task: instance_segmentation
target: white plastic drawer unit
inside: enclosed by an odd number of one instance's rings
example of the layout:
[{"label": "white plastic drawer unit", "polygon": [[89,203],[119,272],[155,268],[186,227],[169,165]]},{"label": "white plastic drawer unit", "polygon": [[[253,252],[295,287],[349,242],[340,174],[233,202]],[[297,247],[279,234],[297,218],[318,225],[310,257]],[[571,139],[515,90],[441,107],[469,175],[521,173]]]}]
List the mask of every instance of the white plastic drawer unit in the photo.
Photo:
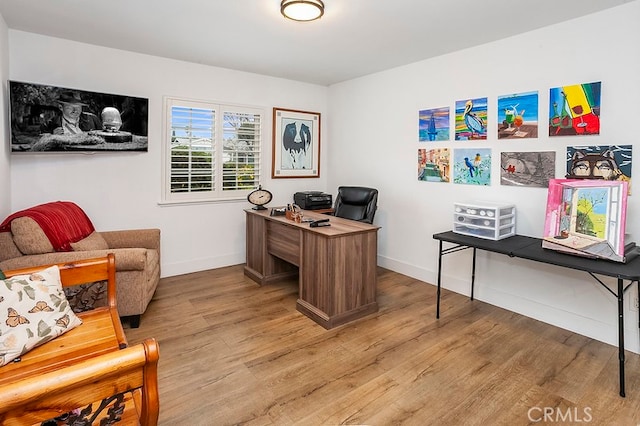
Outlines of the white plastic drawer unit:
[{"label": "white plastic drawer unit", "polygon": [[479,202],[459,203],[454,203],[454,218],[453,231],[457,233],[482,238],[494,240],[498,240],[515,235],[516,231],[516,212],[515,205],[507,205],[488,202]]}]

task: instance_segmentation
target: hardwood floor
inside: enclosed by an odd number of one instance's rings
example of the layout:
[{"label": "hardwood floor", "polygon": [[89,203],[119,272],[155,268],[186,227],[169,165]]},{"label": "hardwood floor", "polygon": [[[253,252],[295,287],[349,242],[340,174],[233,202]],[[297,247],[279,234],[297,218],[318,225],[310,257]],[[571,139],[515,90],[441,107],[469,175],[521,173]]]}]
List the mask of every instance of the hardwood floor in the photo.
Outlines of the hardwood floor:
[{"label": "hardwood floor", "polygon": [[242,265],[162,279],[139,329],[125,329],[131,345],[151,336],[159,340],[160,425],[400,425],[508,425],[581,423],[615,425],[640,425],[640,356],[627,352],[627,398],[619,398],[617,348],[451,292],[443,290],[441,320],[435,320],[435,286],[378,267],[378,313],[328,331],[296,311],[297,281],[289,281],[261,287],[243,275]]}]

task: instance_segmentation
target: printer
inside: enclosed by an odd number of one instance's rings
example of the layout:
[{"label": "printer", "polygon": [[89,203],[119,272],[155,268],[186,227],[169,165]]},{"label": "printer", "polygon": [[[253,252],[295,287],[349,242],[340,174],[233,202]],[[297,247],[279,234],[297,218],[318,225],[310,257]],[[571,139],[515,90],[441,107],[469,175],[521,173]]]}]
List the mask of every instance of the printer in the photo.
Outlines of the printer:
[{"label": "printer", "polygon": [[301,208],[306,210],[310,210],[327,209],[332,208],[332,195],[328,194],[318,191],[306,191],[302,192],[296,192],[294,195],[294,203]]}]

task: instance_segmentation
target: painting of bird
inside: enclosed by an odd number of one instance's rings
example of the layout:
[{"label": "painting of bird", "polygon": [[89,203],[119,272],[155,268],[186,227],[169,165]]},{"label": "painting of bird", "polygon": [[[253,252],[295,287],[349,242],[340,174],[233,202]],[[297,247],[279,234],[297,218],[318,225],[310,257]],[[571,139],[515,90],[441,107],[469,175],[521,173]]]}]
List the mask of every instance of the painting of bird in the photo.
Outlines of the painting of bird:
[{"label": "painting of bird", "polygon": [[472,111],[474,106],[472,100],[468,100],[465,105],[465,109],[463,115],[464,121],[471,134],[470,138],[474,138],[474,134],[481,134],[485,132],[486,126],[483,120],[479,117]]},{"label": "painting of bird", "polygon": [[475,177],[474,176],[474,170],[476,170],[476,168],[471,162],[468,157],[465,157],[464,159],[466,167],[468,168],[468,171],[471,178]]},{"label": "painting of bird", "polygon": [[473,163],[477,170],[481,164],[482,160],[481,154],[480,153],[476,153]]},{"label": "painting of bird", "polygon": [[[460,148],[454,150],[453,175],[452,181],[455,183],[477,185],[491,185],[491,148]],[[476,157],[480,157],[481,161],[478,167],[474,163]]]}]

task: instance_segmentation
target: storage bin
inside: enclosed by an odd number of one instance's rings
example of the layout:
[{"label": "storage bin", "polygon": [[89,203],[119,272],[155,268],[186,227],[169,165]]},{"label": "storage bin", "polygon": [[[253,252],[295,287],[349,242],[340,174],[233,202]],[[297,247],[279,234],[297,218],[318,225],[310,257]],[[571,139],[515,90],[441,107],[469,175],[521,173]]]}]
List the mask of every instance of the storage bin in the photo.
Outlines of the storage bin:
[{"label": "storage bin", "polygon": [[511,205],[478,201],[464,203],[454,203],[454,217],[453,232],[476,237],[494,240],[498,240],[515,235],[516,231],[516,213],[515,205]]}]

